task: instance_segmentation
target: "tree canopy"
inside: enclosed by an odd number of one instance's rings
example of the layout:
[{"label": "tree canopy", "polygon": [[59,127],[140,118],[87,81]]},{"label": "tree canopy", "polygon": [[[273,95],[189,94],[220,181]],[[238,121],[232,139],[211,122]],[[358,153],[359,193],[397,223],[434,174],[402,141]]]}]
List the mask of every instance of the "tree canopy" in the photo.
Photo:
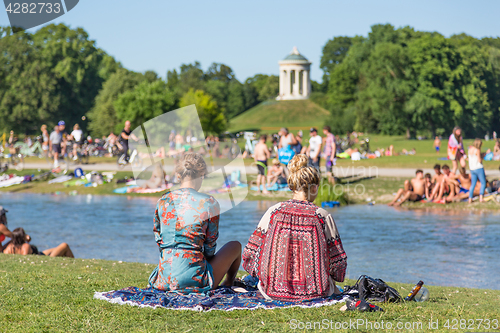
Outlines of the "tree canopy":
[{"label": "tree canopy", "polygon": [[499,82],[500,44],[497,39],[486,38],[481,40],[462,34],[446,38],[437,32],[420,32],[408,27],[396,29],[389,24],[373,26],[367,37],[336,37],[326,43],[323,52],[321,66],[324,72],[324,80],[328,85],[324,91],[323,106],[332,112],[330,123],[336,131],[342,132],[356,130],[387,134],[399,134],[406,133],[408,137],[414,137],[417,132],[433,135],[448,133],[456,125],[462,126],[467,136],[481,136],[488,132],[500,129],[500,117],[498,87]]},{"label": "tree canopy", "polygon": [[[106,135],[121,128],[125,120],[131,120],[135,126],[162,113],[193,103],[199,108],[209,132],[214,133],[225,130],[229,121],[236,116],[266,100],[276,98],[279,88],[279,78],[274,75],[257,74],[240,82],[231,67],[214,61],[205,71],[198,61],[167,71],[165,80],[153,71],[138,73],[125,69],[114,58],[98,48],[83,29],[51,24],[31,33],[20,31],[16,33],[9,27],[0,27],[0,131],[12,130],[28,134],[38,133],[41,124],[47,124],[49,128],[64,119],[71,127],[75,122],[94,135]],[[355,130],[387,134],[403,134],[413,138],[418,133],[441,135],[449,132],[456,125],[462,126],[466,136],[482,136],[487,132],[500,131],[500,38],[477,39],[462,33],[447,38],[436,32],[417,31],[410,27],[395,28],[389,24],[372,26],[367,36],[337,36],[326,42],[322,50],[320,66],[323,72],[323,83],[312,81],[312,100],[331,112],[331,118],[327,123],[338,133]]]}]

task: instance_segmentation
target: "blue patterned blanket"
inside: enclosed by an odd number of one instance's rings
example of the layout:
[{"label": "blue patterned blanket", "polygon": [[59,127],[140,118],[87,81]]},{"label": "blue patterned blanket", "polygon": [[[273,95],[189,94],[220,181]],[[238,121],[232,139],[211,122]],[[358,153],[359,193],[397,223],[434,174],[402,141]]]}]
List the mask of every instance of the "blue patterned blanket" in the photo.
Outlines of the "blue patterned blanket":
[{"label": "blue patterned blanket", "polygon": [[229,311],[239,309],[269,309],[293,307],[311,308],[332,305],[344,301],[344,296],[334,296],[298,302],[286,302],[271,300],[266,300],[258,291],[242,293],[238,293],[229,288],[221,288],[209,291],[207,294],[191,294],[187,295],[174,292],[165,292],[149,288],[143,289],[135,287],[129,287],[121,290],[106,292],[95,292],[94,298],[108,301],[108,302],[120,304],[127,304],[142,307],[161,307],[176,310],[186,310],[201,311],[222,310]]}]

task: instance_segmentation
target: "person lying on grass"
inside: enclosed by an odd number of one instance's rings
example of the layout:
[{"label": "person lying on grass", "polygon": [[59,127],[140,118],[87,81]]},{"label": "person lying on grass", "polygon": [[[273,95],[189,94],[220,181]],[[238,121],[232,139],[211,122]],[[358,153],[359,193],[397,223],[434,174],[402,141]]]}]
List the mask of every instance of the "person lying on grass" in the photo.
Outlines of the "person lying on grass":
[{"label": "person lying on grass", "polygon": [[[425,183],[423,171],[419,169],[416,172],[416,177],[409,181],[405,180],[404,184],[404,188],[398,190],[394,199],[387,205],[392,206],[398,206],[407,201],[407,200],[415,202],[422,200],[425,193]],[[399,198],[401,200],[398,202]]]},{"label": "person lying on grass", "polygon": [[[13,235],[13,233],[8,229],[7,224],[7,218],[6,214],[8,211],[1,206],[0,207],[0,253],[2,252],[9,243],[10,241],[2,245],[2,243],[6,238],[7,237],[11,239],[12,239]],[[27,243],[31,241],[31,237],[29,235],[25,235],[25,239]]]},{"label": "person lying on grass", "polygon": [[25,232],[23,228],[17,228],[12,231],[12,237],[11,241],[7,243],[3,251],[4,254],[17,254],[26,255],[33,254],[44,255],[54,257],[68,257],[75,258],[68,244],[66,243],[62,243],[55,248],[51,248],[41,252],[39,252],[36,246],[29,244],[30,237]]},{"label": "person lying on grass", "polygon": [[260,221],[243,252],[243,267],[250,275],[259,279],[258,288],[265,298],[287,301],[298,301],[339,294],[339,290],[334,283],[344,281],[347,263],[347,258],[334,219],[327,211],[314,205],[313,201],[317,197],[320,180],[320,174],[315,167],[308,165],[308,157],[302,153],[293,157],[288,166],[290,174],[287,179],[288,184],[293,193],[292,199],[277,204],[268,209]]},{"label": "person lying on grass", "polygon": [[154,235],[160,251],[159,263],[149,277],[149,285],[157,290],[186,292],[204,292],[218,287],[225,275],[222,286],[232,286],[241,262],[241,244],[236,241],[228,242],[215,254],[216,242],[219,235],[218,230],[220,207],[216,199],[209,195],[198,192],[202,185],[206,172],[206,164],[201,155],[194,153],[185,153],[176,166],[175,174],[181,183],[180,188],[166,193],[158,200],[154,216]]}]

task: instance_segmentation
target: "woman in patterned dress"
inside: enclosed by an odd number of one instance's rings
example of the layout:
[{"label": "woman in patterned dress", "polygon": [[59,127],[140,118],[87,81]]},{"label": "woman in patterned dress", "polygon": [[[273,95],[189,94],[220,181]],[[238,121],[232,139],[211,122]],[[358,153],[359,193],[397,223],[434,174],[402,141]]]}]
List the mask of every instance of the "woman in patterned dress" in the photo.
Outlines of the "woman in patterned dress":
[{"label": "woman in patterned dress", "polygon": [[226,274],[223,286],[232,286],[241,262],[241,244],[236,241],[229,242],[216,253],[216,243],[218,236],[218,228],[220,208],[219,204],[212,196],[198,192],[201,187],[206,171],[206,164],[201,155],[193,153],[185,153],[175,168],[176,173],[181,182],[180,188],[167,193],[158,201],[154,217],[154,235],[160,250],[160,257],[159,264],[151,274],[149,280],[150,286],[160,290],[188,293],[195,292],[204,292],[217,287]]},{"label": "woman in patterned dress", "polygon": [[298,301],[328,296],[339,292],[334,281],[343,282],[347,265],[346,256],[334,220],[330,214],[312,203],[317,196],[320,179],[320,175],[314,167],[308,166],[308,157],[302,154],[294,157],[288,165],[290,173],[287,180],[289,186],[293,193],[292,199],[274,205],[265,213],[251,237],[243,253],[243,266],[249,274],[259,279],[258,288],[264,297],[284,301]]}]

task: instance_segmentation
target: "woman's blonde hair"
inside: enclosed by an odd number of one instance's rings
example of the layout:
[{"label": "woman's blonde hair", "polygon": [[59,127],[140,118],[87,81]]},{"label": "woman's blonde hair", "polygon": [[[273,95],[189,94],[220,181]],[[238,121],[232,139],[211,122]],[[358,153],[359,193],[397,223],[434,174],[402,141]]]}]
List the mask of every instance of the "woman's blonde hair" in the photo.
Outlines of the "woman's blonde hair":
[{"label": "woman's blonde hair", "polygon": [[317,169],[308,165],[308,157],[303,154],[299,154],[294,156],[288,165],[289,173],[290,171],[287,181],[290,189],[295,192],[304,191],[307,195],[309,191],[309,186],[314,185],[319,185],[320,181],[320,175]]},{"label": "woman's blonde hair", "polygon": [[481,150],[482,142],[482,140],[478,138],[477,137],[474,141],[473,145],[476,149]]},{"label": "woman's blonde hair", "polygon": [[200,154],[194,153],[185,153],[178,162],[175,169],[175,172],[180,175],[181,180],[187,177],[191,179],[195,179],[204,176],[206,173],[206,164],[203,158]]}]

